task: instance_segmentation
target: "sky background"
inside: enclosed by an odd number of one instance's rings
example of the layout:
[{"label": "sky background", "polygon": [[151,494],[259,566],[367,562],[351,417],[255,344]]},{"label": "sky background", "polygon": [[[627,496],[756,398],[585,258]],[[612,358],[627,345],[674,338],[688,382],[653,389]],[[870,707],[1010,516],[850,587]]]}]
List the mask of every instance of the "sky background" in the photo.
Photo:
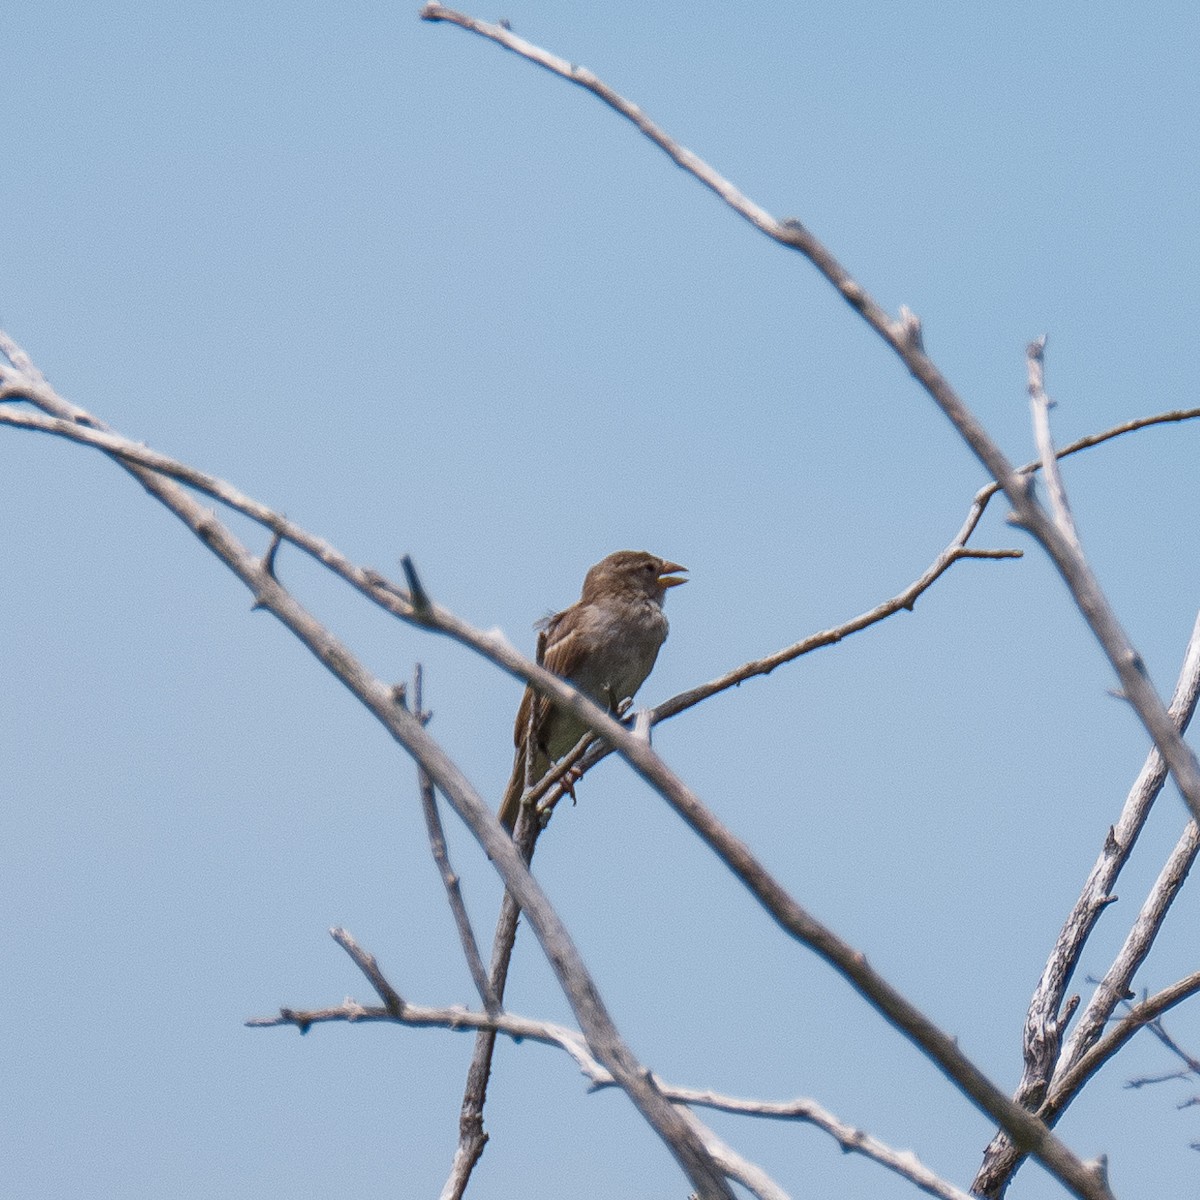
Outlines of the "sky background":
[{"label": "sky background", "polygon": [[[900,364],[803,260],[761,237],[593,97],[459,29],[419,22],[417,4],[42,3],[6,9],[0,320],[64,395],[135,439],[219,475],[386,574],[411,553],[436,599],[532,653],[534,620],[573,601],[587,567],[615,548],[645,548],[688,565],[693,580],[668,598],[673,631],[642,697],[648,704],[872,607],[918,576],[959,528],[984,473]],[[345,924],[414,1003],[474,1003],[422,827],[411,761],[214,559],[107,459],[43,436],[0,430],[0,1146],[0,1192],[18,1198],[434,1197],[452,1156],[470,1035],[383,1027],[248,1031],[249,1016],[374,997],[325,930]],[[1197,404],[1200,8],[1182,4],[548,4],[529,1],[476,12],[599,74],[773,214],[802,219],[890,312],[907,303],[924,320],[926,348],[1014,461],[1032,456],[1023,347],[1048,333],[1047,382],[1059,442],[1144,414]],[[1045,557],[995,504],[976,544],[1025,548],[1022,561],[960,563],[908,613],[708,702],[656,731],[659,751],[811,911],[854,944],[1006,1090],[1019,1078],[1021,1024],[1033,984],[1148,746]],[[807,1095],[966,1187],[993,1128],[835,974],[780,933],[649,789],[609,759],[554,818],[536,863],[636,1054],[673,1082],[775,1099]],[[1170,693],[1198,603],[1197,427],[1151,429],[1072,459],[1063,470],[1086,551],[1162,692]],[[546,1048],[500,1047],[473,1197],[680,1197],[688,1190],[674,1162],[617,1093],[591,1095],[567,1058]],[[392,621],[285,549],[279,574],[385,680],[424,664],[432,731],[487,797],[504,788],[520,686],[461,648]],[[1117,1196],[1192,1195],[1200,1168],[1196,1083],[1127,1091],[1126,1080],[1175,1065],[1145,1036],[1100,1075],[1059,1127],[1081,1156],[1107,1153]],[[796,1196],[910,1197],[915,1189],[808,1129],[710,1116],[713,1125]],[[1101,974],[1186,818],[1167,790],[1079,973]],[[1197,898],[1185,891],[1138,983],[1155,990],[1196,968]],[[571,1015],[526,929],[510,977],[512,1010],[559,1021]],[[449,816],[452,850],[481,939],[488,940],[500,892],[486,859]],[[1031,1166],[1010,1193],[1021,1200],[1064,1194]],[[1184,1045],[1200,1051],[1200,1022],[1186,1005],[1168,1023]]]}]

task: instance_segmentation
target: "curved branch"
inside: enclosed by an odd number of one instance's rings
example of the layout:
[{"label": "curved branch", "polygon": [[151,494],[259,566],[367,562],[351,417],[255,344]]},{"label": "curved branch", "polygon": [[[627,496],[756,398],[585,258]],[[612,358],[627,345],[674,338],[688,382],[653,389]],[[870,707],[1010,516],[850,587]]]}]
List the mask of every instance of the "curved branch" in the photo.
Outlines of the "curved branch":
[{"label": "curved branch", "polygon": [[[371,675],[348,650],[279,584],[267,562],[252,555],[218,520],[172,480],[131,461],[121,462],[146,490],[175,514],[254,594],[255,606],[268,610],[332,672],[418,762],[483,847],[528,918],[596,1056],[607,1066],[643,1117],[665,1143],[704,1200],[734,1200],[724,1174],[689,1123],[658,1091],[621,1037],[569,933],[497,819],[460,770],[411,713],[397,703],[394,690]],[[108,432],[99,421],[61,398],[40,378],[26,373],[22,393],[61,420]],[[17,367],[13,344],[2,338],[0,347]],[[424,624],[424,612],[403,601],[413,619]],[[12,370],[2,368],[0,383],[13,384]]]},{"label": "curved branch", "polygon": [[1082,552],[1038,502],[1028,476],[1017,471],[924,349],[919,319],[905,309],[893,320],[817,238],[795,219],[778,220],[743,194],[696,155],[679,145],[634,105],[589,72],[519,38],[502,26],[489,24],[431,2],[421,12],[422,19],[452,23],[488,39],[596,95],[633,124],[684,169],[769,238],[805,256],[896,355],[942,411],[1014,506],[1014,522],[1029,531],[1051,558],[1119,678],[1126,698],[1162,753],[1193,817],[1200,821],[1200,763],[1174,727],[1141,659],[1124,631]]},{"label": "curved branch", "polygon": [[[1103,1200],[1110,1196],[1102,1171],[1079,1160],[1048,1128],[994,1085],[949,1036],[871,967],[863,955],[810,915],[644,741],[565,682],[519,654],[499,632],[480,632],[427,597],[418,607],[404,591],[377,574],[351,567],[325,543],[319,543],[331,559],[348,568],[353,582],[394,615],[472,647],[568,711],[607,741],[675,810],[750,891],[779,926],[826,961],[899,1031],[923,1051],[975,1105],[994,1119],[1021,1149],[1033,1155],[1078,1195]],[[690,1156],[684,1169],[712,1180],[716,1169],[689,1133],[685,1143],[674,1112],[669,1119],[648,1092],[631,1055],[621,1041],[563,925],[524,866],[511,841],[463,775],[412,715],[397,707],[391,690],[370,676],[213,517],[171,481],[130,461],[128,449],[109,450],[148,490],[176,513],[256,594],[256,603],[271,610],[329,668],[421,763],[494,862],[520,906],[528,912],[529,898],[539,905],[530,920],[565,989],[574,971],[587,985],[568,994],[597,1053],[593,1033],[620,1068],[614,1071],[637,1106],[673,1149],[686,1144]],[[69,426],[87,424],[111,436],[93,417],[58,397],[44,382],[27,377],[23,394],[67,424],[67,429],[54,429],[82,441],[92,440]]]},{"label": "curved branch", "polygon": [[[97,426],[90,417],[75,421],[0,408],[0,424],[59,436],[99,450],[126,464],[140,465],[202,492],[272,531],[275,536],[301,549],[377,604],[403,620],[416,621],[409,596],[371,569],[357,566],[328,543],[223,480]],[[958,561],[966,559],[999,559],[1023,557],[1023,551],[1012,549],[974,549],[966,544],[999,486],[993,481],[978,491],[961,530],[920,576],[893,597],[838,625],[813,634],[761,658],[746,662],[707,682],[673,696],[649,711],[650,725],[665,721],[710,697],[821,648],[838,643],[850,635],[915,606],[916,600]],[[1056,451],[1059,460],[1133,431],[1200,418],[1200,408],[1169,411],[1132,420],[1082,438]],[[0,387],[0,399],[29,399],[37,403],[38,388],[13,382]],[[595,745],[577,763],[583,773],[613,751],[607,746]],[[469,643],[475,650],[527,683],[533,680],[495,658],[488,646]],[[544,779],[534,795],[544,795],[568,768],[564,767]],[[1020,474],[1031,474],[1041,470],[1041,462],[1029,462],[1020,468]]]}]

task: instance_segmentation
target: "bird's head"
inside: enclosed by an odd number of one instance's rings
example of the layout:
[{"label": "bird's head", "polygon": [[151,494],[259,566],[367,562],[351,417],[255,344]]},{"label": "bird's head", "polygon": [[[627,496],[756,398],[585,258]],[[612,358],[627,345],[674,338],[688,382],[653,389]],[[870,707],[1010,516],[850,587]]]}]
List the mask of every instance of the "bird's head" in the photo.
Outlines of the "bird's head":
[{"label": "bird's head", "polygon": [[667,589],[688,582],[681,576],[688,568],[646,552],[625,550],[611,554],[592,567],[585,578],[581,599],[586,604],[602,597],[619,594],[650,598],[661,605]]}]

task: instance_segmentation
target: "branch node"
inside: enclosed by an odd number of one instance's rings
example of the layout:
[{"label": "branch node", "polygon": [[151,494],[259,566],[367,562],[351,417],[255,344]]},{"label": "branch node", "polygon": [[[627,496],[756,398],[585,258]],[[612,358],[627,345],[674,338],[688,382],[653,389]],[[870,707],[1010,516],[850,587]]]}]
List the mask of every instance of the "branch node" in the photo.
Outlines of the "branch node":
[{"label": "branch node", "polygon": [[1100,1154],[1096,1158],[1085,1163],[1085,1168],[1095,1176],[1097,1184],[1104,1194],[1109,1194],[1108,1158],[1107,1154]]},{"label": "branch node", "polygon": [[293,1009],[282,1007],[280,1010],[281,1017],[286,1021],[294,1025],[302,1036],[308,1033],[309,1029],[311,1028],[312,1022],[304,1019]]},{"label": "branch node", "polygon": [[196,522],[196,533],[206,544],[211,545],[219,534],[220,525],[213,512],[208,511]]},{"label": "branch node", "polygon": [[892,334],[900,344],[909,349],[924,352],[922,325],[919,317],[905,305],[901,305],[898,320],[892,324]]},{"label": "branch node", "polygon": [[790,217],[782,219],[779,223],[780,233],[780,240],[791,246],[802,248],[811,240],[811,235],[802,222],[795,218]]},{"label": "branch node", "polygon": [[868,302],[868,296],[862,286],[852,279],[846,279],[838,285],[839,290],[845,300],[857,311],[861,312]]}]

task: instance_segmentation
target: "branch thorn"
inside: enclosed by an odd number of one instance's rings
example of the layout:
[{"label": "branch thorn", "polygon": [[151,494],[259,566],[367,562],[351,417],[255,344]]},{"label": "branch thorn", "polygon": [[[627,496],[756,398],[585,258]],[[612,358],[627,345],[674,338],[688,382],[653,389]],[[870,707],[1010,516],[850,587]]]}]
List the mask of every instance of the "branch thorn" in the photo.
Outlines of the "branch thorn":
[{"label": "branch thorn", "polygon": [[420,580],[413,562],[409,555],[404,555],[400,562],[408,583],[415,616],[421,617],[429,613],[432,607],[432,603]]},{"label": "branch thorn", "polygon": [[277,553],[283,539],[280,531],[276,529],[273,533],[270,544],[262,560],[262,568],[272,579],[278,582],[275,567]]}]

